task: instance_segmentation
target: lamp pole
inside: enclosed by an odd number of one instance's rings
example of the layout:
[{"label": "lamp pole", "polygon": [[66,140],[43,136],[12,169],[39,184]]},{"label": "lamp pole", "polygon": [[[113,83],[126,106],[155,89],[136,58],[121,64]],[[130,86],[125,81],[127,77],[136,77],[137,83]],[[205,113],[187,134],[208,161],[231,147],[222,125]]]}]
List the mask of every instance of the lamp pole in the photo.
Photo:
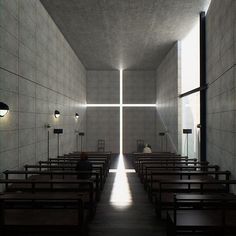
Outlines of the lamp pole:
[{"label": "lamp pole", "polygon": [[54,134],[57,134],[57,143],[58,141],[57,149],[57,153],[58,155],[57,156],[59,157],[59,135],[63,133],[63,129],[54,129]]},{"label": "lamp pole", "polygon": [[49,162],[50,154],[50,134],[49,130],[51,127],[51,125],[50,124],[46,124],[45,127],[46,128],[48,129],[47,136],[47,156]]},{"label": "lamp pole", "polygon": [[161,132],[159,133],[161,146],[161,151],[164,152],[164,141],[163,143],[164,139],[163,141],[165,134],[164,132]]},{"label": "lamp pole", "polygon": [[79,132],[79,136],[81,137],[81,153],[82,151],[82,139],[85,134],[84,132]]}]

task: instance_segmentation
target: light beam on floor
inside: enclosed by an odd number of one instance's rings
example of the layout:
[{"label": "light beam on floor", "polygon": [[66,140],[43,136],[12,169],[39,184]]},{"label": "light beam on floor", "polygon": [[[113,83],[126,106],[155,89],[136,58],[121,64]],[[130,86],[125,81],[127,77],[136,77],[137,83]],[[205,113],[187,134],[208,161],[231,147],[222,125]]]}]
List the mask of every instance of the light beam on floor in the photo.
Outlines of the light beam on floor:
[{"label": "light beam on floor", "polygon": [[[122,154],[121,153],[119,157],[118,166],[116,172],[116,174],[112,189],[110,200],[111,205],[117,209],[122,210],[132,205],[132,197],[125,168],[124,163],[124,158]],[[114,171],[109,171],[112,172]]]}]

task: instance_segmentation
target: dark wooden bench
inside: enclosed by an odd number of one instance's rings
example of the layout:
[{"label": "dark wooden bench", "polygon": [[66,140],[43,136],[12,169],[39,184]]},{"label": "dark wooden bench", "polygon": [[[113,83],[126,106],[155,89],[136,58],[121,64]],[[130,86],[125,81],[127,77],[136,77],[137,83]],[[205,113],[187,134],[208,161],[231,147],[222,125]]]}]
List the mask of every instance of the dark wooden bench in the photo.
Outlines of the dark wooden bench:
[{"label": "dark wooden bench", "polygon": [[139,160],[136,166],[136,172],[138,173],[139,177],[142,177],[144,173],[145,166],[148,165],[152,165],[165,166],[186,165],[190,165],[190,164],[194,165],[196,163],[192,161],[186,162],[183,160],[152,160],[141,160],[140,162]]},{"label": "dark wooden bench", "polygon": [[140,176],[141,180],[146,188],[147,183],[151,181],[151,176],[153,172],[160,171],[199,171],[219,171],[219,166],[215,165],[200,165],[196,164],[198,165],[182,165],[168,166],[150,165],[145,165],[144,168],[144,173]]},{"label": "dark wooden bench", "polygon": [[188,166],[205,165],[209,165],[209,162],[205,162],[191,161],[175,161],[177,160],[171,161],[161,161],[158,160],[154,161],[141,161],[139,164],[139,169],[138,167],[139,175],[142,175],[145,171],[146,166],[149,166],[151,169],[151,166],[160,166],[167,167],[184,166]]},{"label": "dark wooden bench", "polygon": [[160,169],[169,169],[177,167],[181,168],[188,167],[190,167],[189,166],[193,168],[197,166],[206,166],[210,164],[207,162],[199,162],[187,161],[189,162],[181,161],[170,161],[166,162],[154,161],[148,162],[150,161],[145,162],[141,162],[140,165],[139,172],[139,176],[141,177],[146,174],[145,173],[146,169],[154,169],[158,167]]},{"label": "dark wooden bench", "polygon": [[[110,157],[112,154],[112,152],[86,152],[86,153],[89,157],[92,156],[105,156]],[[71,153],[65,154],[65,156],[69,156],[73,155],[80,156],[81,152],[75,152]]]},{"label": "dark wooden bench", "polygon": [[96,200],[100,200],[100,191],[102,188],[102,184],[100,178],[100,173],[97,171],[77,171],[29,171],[7,170],[2,173],[5,175],[5,179],[11,179],[12,175],[13,177],[17,176],[21,179],[22,179],[22,175],[25,179],[33,179],[38,180],[43,179],[47,180],[48,179],[78,179],[78,174],[91,174],[92,179],[88,179],[95,181],[95,186]]},{"label": "dark wooden bench", "polygon": [[232,180],[216,180],[212,179],[210,180],[160,180],[159,183],[159,190],[157,194],[155,196],[155,205],[156,211],[159,216],[161,216],[163,210],[173,209],[174,201],[174,195],[177,193],[197,193],[201,194],[212,193],[210,194],[217,193],[229,193],[230,187],[230,185],[235,185],[236,181]]},{"label": "dark wooden bench", "polygon": [[141,157],[151,157],[166,156],[180,156],[179,154],[168,152],[160,152],[144,153],[136,153],[138,152],[134,153],[136,152],[132,153],[132,156],[136,158]]},{"label": "dark wooden bench", "polygon": [[[71,166],[76,167],[77,164],[79,160],[78,159],[64,158],[58,158],[56,159],[52,158],[48,160],[50,161],[38,161],[39,165],[67,165]],[[91,160],[92,165],[97,165],[102,164],[104,169],[104,173],[107,177],[107,175],[109,171],[109,166],[107,160],[99,159],[97,160]]]},{"label": "dark wooden bench", "polygon": [[[102,157],[107,159],[109,164],[110,164],[111,160],[112,154],[111,152],[102,153],[90,152],[86,152],[86,153],[88,156],[88,158],[100,158]],[[60,157],[67,158],[78,158],[80,157],[80,153],[79,152],[75,152],[73,153],[66,154],[63,156],[59,156],[60,159]]]},{"label": "dark wooden bench", "polygon": [[139,158],[161,158],[159,157],[168,158],[172,158],[179,157],[181,156],[173,153],[167,152],[156,152],[154,153],[132,153],[132,160],[133,166],[136,166],[136,163]]},{"label": "dark wooden bench", "polygon": [[163,179],[163,181],[167,180],[168,181],[183,180],[184,178],[189,180],[195,178],[195,180],[200,180],[205,179],[209,180],[214,179],[218,180],[220,177],[224,180],[229,180],[231,172],[227,171],[154,171],[156,172],[151,172],[151,177],[150,182],[147,182],[147,188],[150,200],[151,200],[154,195],[160,191],[160,184]]},{"label": "dark wooden bench", "polygon": [[189,157],[189,159],[185,157],[177,157],[173,158],[169,157],[168,158],[162,157],[157,157],[159,158],[154,157],[152,158],[138,158],[136,162],[135,163],[135,168],[138,173],[141,168],[142,163],[152,162],[156,162],[160,163],[165,164],[176,162],[176,163],[179,162],[183,162],[181,163],[187,162],[185,163],[192,162],[196,163],[198,162],[196,158],[192,158],[190,159]]},{"label": "dark wooden bench", "polygon": [[[73,160],[72,161],[70,160],[63,161],[59,160],[50,160],[48,161],[38,161],[39,165],[49,165],[54,166],[52,165],[61,166],[70,166],[74,168],[76,168],[76,166],[78,162],[78,159],[77,161]],[[94,166],[98,165],[102,165],[103,167],[104,176],[106,177],[109,171],[109,168],[107,162],[103,160],[94,160],[96,161],[91,161],[92,165]]]},{"label": "dark wooden bench", "polygon": [[74,192],[86,194],[87,196],[85,203],[86,208],[90,210],[90,215],[93,216],[96,208],[96,203],[94,182],[90,180],[77,180],[55,179],[44,180],[30,179],[10,179],[6,180],[2,179],[1,178],[0,183],[1,184],[5,185],[5,192],[10,192],[14,193],[18,192],[29,193],[76,193]]},{"label": "dark wooden bench", "polygon": [[[48,162],[49,161],[53,161],[64,162],[62,161],[67,162],[67,161],[74,162],[78,162],[80,159],[80,157],[76,156],[61,156],[60,158],[60,156],[56,158],[49,158]],[[111,160],[109,158],[105,157],[102,157],[98,156],[96,157],[90,157],[87,159],[91,162],[102,161],[104,161],[107,168],[109,171],[110,165]]]},{"label": "dark wooden bench", "polygon": [[52,231],[61,232],[62,230],[66,232],[71,231],[75,231],[81,235],[82,235],[86,229],[87,219],[86,211],[84,209],[83,198],[83,194],[73,193],[68,194],[38,193],[5,193],[0,195],[0,231],[2,236],[10,232],[16,235],[20,232],[45,232]]},{"label": "dark wooden bench", "polygon": [[[25,170],[25,171],[34,170],[43,171],[48,170],[53,171],[57,170],[70,171],[74,171],[76,167],[76,165],[28,165],[28,164],[24,166]],[[93,164],[93,170],[95,170],[99,172],[100,173],[100,177],[102,185],[103,186],[105,182],[106,176],[105,171],[104,173],[104,168],[102,164],[96,164],[98,165]]]},{"label": "dark wooden bench", "polygon": [[222,236],[226,234],[235,235],[236,231],[236,196],[231,194],[204,195],[194,194],[189,195],[183,194],[176,194],[174,200],[174,207],[173,211],[168,211],[167,218],[167,236],[183,235],[184,233],[193,234],[200,233],[204,233],[208,235],[218,235]]}]

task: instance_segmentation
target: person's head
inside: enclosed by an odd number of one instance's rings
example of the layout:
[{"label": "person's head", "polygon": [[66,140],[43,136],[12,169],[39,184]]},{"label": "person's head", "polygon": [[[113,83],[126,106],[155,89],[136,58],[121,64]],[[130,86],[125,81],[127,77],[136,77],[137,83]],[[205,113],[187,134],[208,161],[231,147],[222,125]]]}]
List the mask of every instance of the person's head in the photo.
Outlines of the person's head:
[{"label": "person's head", "polygon": [[147,147],[151,148],[151,145],[149,144],[148,143]]},{"label": "person's head", "polygon": [[81,160],[87,160],[88,159],[88,155],[84,152],[81,152],[80,157]]}]

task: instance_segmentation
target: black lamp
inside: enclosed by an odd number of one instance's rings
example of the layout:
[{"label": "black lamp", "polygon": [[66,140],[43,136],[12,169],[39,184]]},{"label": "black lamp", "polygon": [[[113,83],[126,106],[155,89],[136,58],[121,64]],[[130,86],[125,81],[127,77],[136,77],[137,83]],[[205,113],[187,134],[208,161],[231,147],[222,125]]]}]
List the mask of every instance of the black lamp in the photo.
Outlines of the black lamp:
[{"label": "black lamp", "polygon": [[0,117],[4,117],[8,112],[9,110],[9,106],[7,104],[0,102]]},{"label": "black lamp", "polygon": [[58,118],[60,116],[60,112],[57,110],[55,110],[54,114],[55,118]]},{"label": "black lamp", "polygon": [[75,118],[78,119],[79,118],[79,114],[77,113],[75,113]]}]

